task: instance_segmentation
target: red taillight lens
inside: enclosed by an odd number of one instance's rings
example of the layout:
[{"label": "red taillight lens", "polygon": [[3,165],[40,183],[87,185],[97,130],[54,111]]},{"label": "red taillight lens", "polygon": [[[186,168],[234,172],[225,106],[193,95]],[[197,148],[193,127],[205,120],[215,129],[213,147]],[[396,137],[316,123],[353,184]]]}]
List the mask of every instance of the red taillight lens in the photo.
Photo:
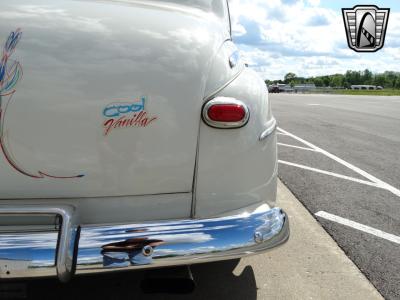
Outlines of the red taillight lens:
[{"label": "red taillight lens", "polygon": [[241,101],[234,98],[222,97],[218,97],[209,101],[204,105],[202,113],[203,119],[205,123],[212,127],[221,128],[239,128],[246,125],[249,119],[250,113],[248,108],[245,103]]},{"label": "red taillight lens", "polygon": [[210,120],[218,122],[238,122],[242,121],[245,117],[246,116],[246,112],[245,108],[241,105],[233,104],[217,104],[210,106],[208,109],[207,114]]}]

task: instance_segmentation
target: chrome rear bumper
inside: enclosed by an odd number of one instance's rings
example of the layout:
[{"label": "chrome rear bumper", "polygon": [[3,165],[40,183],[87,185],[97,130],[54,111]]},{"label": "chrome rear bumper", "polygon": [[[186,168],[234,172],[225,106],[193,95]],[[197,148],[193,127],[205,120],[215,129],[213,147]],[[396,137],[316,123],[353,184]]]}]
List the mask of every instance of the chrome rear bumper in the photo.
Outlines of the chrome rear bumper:
[{"label": "chrome rear bumper", "polygon": [[106,271],[193,264],[241,257],[261,252],[284,243],[289,238],[289,226],[286,214],[279,208],[270,209],[265,204],[253,212],[232,216],[198,220],[189,220],[165,221],[136,224],[97,226],[78,226],[74,221],[74,209],[70,207],[48,208],[37,206],[24,206],[16,208],[0,208],[0,215],[5,214],[53,214],[63,218],[58,231],[48,232],[0,232],[0,278],[21,278],[51,276],[58,276],[61,281],[66,281],[74,274],[97,273]]}]

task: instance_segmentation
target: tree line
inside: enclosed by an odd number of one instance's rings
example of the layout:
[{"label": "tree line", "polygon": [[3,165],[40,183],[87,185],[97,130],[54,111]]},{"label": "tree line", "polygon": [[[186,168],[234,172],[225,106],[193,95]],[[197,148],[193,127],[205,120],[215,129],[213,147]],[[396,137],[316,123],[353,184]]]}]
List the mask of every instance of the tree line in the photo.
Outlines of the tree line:
[{"label": "tree line", "polygon": [[296,74],[290,72],[285,75],[283,80],[267,80],[265,81],[268,85],[280,83],[289,84],[293,86],[297,84],[315,84],[316,87],[326,87],[345,88],[349,88],[353,85],[370,85],[381,86],[385,88],[400,89],[400,72],[388,71],[381,73],[374,74],[369,70],[367,69],[363,71],[348,71],[344,74],[337,74],[305,78],[296,76]]}]

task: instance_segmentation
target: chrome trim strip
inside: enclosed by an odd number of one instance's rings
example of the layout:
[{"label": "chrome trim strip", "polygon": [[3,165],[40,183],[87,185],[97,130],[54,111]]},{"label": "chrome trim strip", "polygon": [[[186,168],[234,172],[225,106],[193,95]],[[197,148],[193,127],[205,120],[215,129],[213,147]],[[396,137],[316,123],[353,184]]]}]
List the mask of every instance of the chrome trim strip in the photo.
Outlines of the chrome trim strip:
[{"label": "chrome trim strip", "polygon": [[261,134],[259,138],[259,141],[262,141],[272,134],[276,129],[277,127],[277,122],[275,118],[273,118],[267,123],[266,127],[267,127]]},{"label": "chrome trim strip", "polygon": [[245,213],[240,215],[200,220],[182,220],[140,224],[101,226],[82,226],[76,273],[81,274],[116,270],[137,269],[178,265],[185,265],[241,257],[258,253],[279,245],[285,242],[289,236],[289,227],[286,214],[279,208],[270,209],[265,203],[252,213]]},{"label": "chrome trim strip", "polygon": [[231,69],[235,68],[238,64],[240,60],[240,52],[237,50],[235,50],[231,55],[229,58],[229,64],[231,68]]},{"label": "chrome trim strip", "polygon": [[[217,97],[207,102],[203,107],[202,112],[202,117],[204,122],[208,125],[215,128],[221,128],[225,129],[234,128],[238,128],[242,127],[246,125],[248,121],[250,116],[250,112],[247,105],[243,102],[234,98],[226,97]],[[214,105],[218,105],[219,104],[233,104],[242,106],[245,110],[245,115],[243,120],[238,122],[220,122],[212,120],[208,117],[208,113],[207,113],[209,108]]]},{"label": "chrome trim strip", "polygon": [[[52,231],[33,234],[30,232],[19,232],[0,234],[1,239],[0,244],[0,260],[9,261],[20,266],[16,274],[6,271],[6,278],[22,277],[49,276],[56,274],[61,281],[65,282],[69,280],[73,274],[74,250],[75,249],[77,226],[73,225],[74,208],[70,206],[49,207],[45,207],[37,205],[24,205],[19,207],[0,206],[0,215],[37,215],[46,214],[60,216],[62,220],[61,226],[58,235],[56,231]],[[35,249],[39,249],[41,253],[36,257],[32,257]],[[48,265],[55,258],[55,266]],[[19,248],[19,255],[14,256],[18,250]],[[42,264],[38,263],[42,258]],[[2,274],[0,267],[0,278]]]}]

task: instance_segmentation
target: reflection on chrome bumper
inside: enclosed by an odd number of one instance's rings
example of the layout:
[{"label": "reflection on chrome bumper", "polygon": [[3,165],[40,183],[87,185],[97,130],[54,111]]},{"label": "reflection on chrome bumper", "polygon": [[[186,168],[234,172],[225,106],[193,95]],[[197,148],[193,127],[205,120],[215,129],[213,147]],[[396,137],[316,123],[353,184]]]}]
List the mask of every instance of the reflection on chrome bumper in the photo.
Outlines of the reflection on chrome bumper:
[{"label": "reflection on chrome bumper", "polygon": [[53,276],[57,275],[60,280],[65,282],[69,280],[74,271],[74,264],[76,253],[77,240],[79,236],[79,227],[77,226],[74,218],[76,214],[73,207],[68,206],[50,207],[32,206],[27,205],[15,207],[0,207],[0,216],[26,216],[27,218],[37,215],[43,215],[54,216],[60,219],[58,230],[55,226],[54,230],[19,231],[15,230],[5,231],[0,231],[0,279],[5,278],[17,278],[32,277]]},{"label": "reflection on chrome bumper", "polygon": [[[279,208],[268,209],[265,204],[253,212],[233,216],[199,220],[183,220],[121,225],[97,226],[82,226],[78,235],[80,228],[63,223],[59,232],[0,233],[0,278],[32,277],[39,276],[50,276],[58,274],[59,278],[64,281],[68,279],[76,269],[77,274],[102,272],[111,270],[132,269],[178,265],[188,265],[201,262],[206,262],[241,257],[261,252],[284,243],[289,238],[289,226],[286,214]],[[4,213],[0,207],[0,216]],[[42,212],[50,213],[44,209]],[[64,243],[59,242],[64,239]],[[69,220],[73,219],[70,215]]]}]

